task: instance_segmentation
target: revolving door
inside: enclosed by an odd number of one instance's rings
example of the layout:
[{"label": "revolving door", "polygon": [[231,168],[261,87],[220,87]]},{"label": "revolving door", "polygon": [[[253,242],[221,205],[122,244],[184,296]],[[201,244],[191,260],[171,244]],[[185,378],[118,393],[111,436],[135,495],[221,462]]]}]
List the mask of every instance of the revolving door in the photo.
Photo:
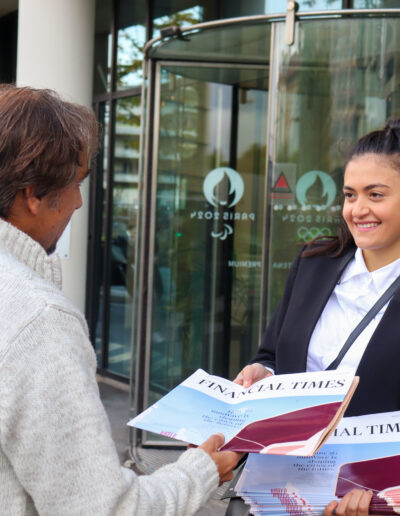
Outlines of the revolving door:
[{"label": "revolving door", "polygon": [[[168,39],[151,42],[148,52],[144,136],[142,143],[140,219],[135,286],[135,329],[133,342],[132,413],[136,414],[153,403],[198,368],[232,379],[255,352],[263,331],[281,296],[290,266],[301,244],[317,236],[334,234],[340,220],[343,165],[347,149],[360,135],[383,125],[387,118],[400,115],[400,44],[399,8],[370,17],[364,11],[352,17],[325,15],[299,17],[293,26],[293,44],[287,41],[287,22],[277,15],[207,24],[177,32]],[[146,433],[132,431],[132,446],[175,446],[175,442]]]}]

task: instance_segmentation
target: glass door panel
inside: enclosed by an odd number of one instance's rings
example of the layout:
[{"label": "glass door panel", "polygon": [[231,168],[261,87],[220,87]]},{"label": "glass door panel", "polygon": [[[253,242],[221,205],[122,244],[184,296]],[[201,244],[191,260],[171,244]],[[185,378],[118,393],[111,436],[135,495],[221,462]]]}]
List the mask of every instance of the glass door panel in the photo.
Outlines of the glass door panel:
[{"label": "glass door panel", "polygon": [[136,240],[138,202],[138,172],[140,113],[140,96],[128,96],[115,101],[111,107],[110,103],[101,103],[98,109],[99,117],[103,127],[103,143],[94,185],[95,195],[100,208],[95,211],[92,231],[95,244],[92,252],[91,261],[93,268],[91,275],[91,286],[93,294],[88,316],[91,333],[94,338],[98,364],[100,371],[117,375],[120,378],[130,378],[131,351],[133,278],[135,267],[134,253]]},{"label": "glass door panel", "polygon": [[140,120],[140,96],[131,96],[119,99],[115,103],[115,131],[114,138],[112,200],[111,229],[109,311],[108,370],[123,377],[129,377],[131,353],[132,307],[134,266],[134,253],[136,238],[138,203],[138,171]]},{"label": "glass door panel", "polygon": [[266,67],[226,66],[187,66],[167,64],[159,66],[158,87],[158,140],[156,150],[156,174],[154,188],[154,252],[149,360],[150,367],[147,405],[152,403],[199,367],[218,375],[232,377],[257,349],[258,339],[263,232],[264,228],[264,194],[268,89],[269,72]]},{"label": "glass door panel", "polygon": [[285,41],[285,25],[276,24],[272,71],[271,129],[270,162],[270,186],[268,198],[270,227],[269,240],[269,273],[266,287],[268,314],[272,314],[282,293],[290,266],[301,244],[319,235],[335,234],[341,215],[343,166],[350,146],[362,135],[383,125],[387,118],[400,115],[400,19],[377,18],[359,19],[301,21],[297,24],[294,44],[288,47]]}]

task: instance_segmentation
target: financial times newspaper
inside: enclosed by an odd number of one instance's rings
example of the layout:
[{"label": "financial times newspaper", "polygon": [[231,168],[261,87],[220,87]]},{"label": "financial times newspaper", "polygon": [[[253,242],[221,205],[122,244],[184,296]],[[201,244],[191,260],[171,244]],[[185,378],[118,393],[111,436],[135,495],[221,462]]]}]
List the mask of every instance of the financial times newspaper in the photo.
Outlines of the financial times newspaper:
[{"label": "financial times newspaper", "polygon": [[199,369],[160,400],[132,420],[128,424],[138,428],[197,445],[202,443],[213,433],[222,432],[225,437],[224,449],[265,454],[279,454],[312,455],[321,445],[340,419],[356,387],[358,379],[348,372],[328,371],[271,376],[256,383],[246,389],[226,379],[211,375]]}]

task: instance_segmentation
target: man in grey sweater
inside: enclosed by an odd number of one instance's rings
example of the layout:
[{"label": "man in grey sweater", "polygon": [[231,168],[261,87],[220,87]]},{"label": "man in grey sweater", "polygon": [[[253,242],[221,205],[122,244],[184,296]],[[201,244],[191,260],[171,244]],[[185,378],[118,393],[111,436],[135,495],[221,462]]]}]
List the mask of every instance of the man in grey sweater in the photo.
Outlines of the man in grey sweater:
[{"label": "man in grey sweater", "polygon": [[74,210],[81,206],[80,184],[88,174],[89,166],[97,146],[97,124],[92,112],[84,107],[62,101],[51,91],[5,86],[0,89],[0,514],[13,516],[27,515],[187,515],[194,514],[221,481],[229,480],[240,455],[234,453],[217,451],[223,442],[223,436],[214,435],[201,446],[184,452],[176,463],[161,468],[152,475],[140,477],[120,466],[106,415],[99,397],[95,376],[96,362],[83,315],[61,291],[61,275],[59,259],[53,251]]}]

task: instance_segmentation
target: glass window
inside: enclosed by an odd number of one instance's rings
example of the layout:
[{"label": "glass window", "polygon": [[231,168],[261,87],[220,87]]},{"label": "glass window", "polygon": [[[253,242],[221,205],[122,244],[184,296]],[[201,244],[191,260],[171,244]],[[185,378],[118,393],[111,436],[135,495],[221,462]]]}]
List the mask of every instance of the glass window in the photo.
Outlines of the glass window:
[{"label": "glass window", "polygon": [[[287,0],[222,0],[221,5],[222,12],[221,14],[221,18],[225,18],[245,16],[261,14],[276,14],[285,13],[287,9]],[[304,12],[304,11],[317,10],[340,9],[342,8],[342,0],[302,0],[298,2],[300,4],[299,11]]]},{"label": "glass window", "polygon": [[[298,11],[317,11],[321,10],[340,9],[342,8],[342,0],[301,0],[298,2],[300,6]],[[275,3],[271,0],[268,0],[268,4]]]},{"label": "glass window", "polygon": [[94,238],[95,248],[92,257],[93,262],[92,266],[95,273],[91,275],[93,279],[92,308],[93,315],[91,319],[92,330],[95,334],[95,349],[98,361],[98,367],[103,368],[103,334],[106,329],[103,324],[105,301],[104,274],[104,262],[107,227],[107,196],[108,178],[107,174],[108,166],[108,146],[110,126],[110,106],[108,102],[100,104],[99,109],[99,120],[103,129],[102,133],[103,139],[101,149],[101,153],[97,162],[97,179],[95,183],[96,188],[95,192],[98,209],[95,214],[96,221],[96,225],[94,229]]},{"label": "glass window", "polygon": [[158,46],[154,46],[151,52],[151,56],[161,59],[175,58],[178,54],[181,59],[209,62],[241,62],[268,65],[269,61],[269,26],[265,22],[241,25],[225,26],[218,30],[211,29],[191,34],[184,38],[172,38]]},{"label": "glass window", "polygon": [[[134,258],[138,204],[138,171],[140,116],[140,96],[130,96],[116,101],[114,105],[115,126],[113,142],[113,155],[111,159],[111,179],[109,183],[108,164],[109,155],[108,151],[110,124],[110,103],[100,104],[100,118],[103,122],[103,144],[97,176],[96,193],[97,201],[102,208],[97,210],[95,216],[97,220],[94,238],[96,245],[93,255],[93,285],[91,326],[95,336],[95,348],[100,369],[112,372],[122,377],[128,378],[130,373],[133,281],[135,263]],[[108,209],[107,198],[111,198],[111,210]]]},{"label": "glass window", "polygon": [[160,33],[160,29],[172,26],[177,26],[184,27],[200,23],[204,21],[212,20],[218,18],[217,6],[218,2],[214,2],[211,0],[203,0],[196,2],[188,0],[154,0],[153,16],[153,37],[157,37]]},{"label": "glass window", "polygon": [[132,0],[121,0],[118,2],[117,15],[117,51],[116,74],[116,85],[118,90],[134,87],[140,87],[142,79],[142,70],[143,48],[147,38],[146,31],[146,2],[136,2]]},{"label": "glass window", "polygon": [[133,280],[135,263],[134,258],[138,204],[138,170],[139,148],[140,114],[140,96],[133,96],[116,100],[115,111],[115,129],[114,144],[111,237],[110,264],[110,300],[109,312],[110,316],[108,352],[108,370],[119,375],[128,377],[130,372]]},{"label": "glass window", "polygon": [[111,74],[111,66],[112,44],[111,33],[112,7],[112,0],[96,0],[96,7],[95,30],[94,70],[93,79],[93,91],[94,95],[104,93],[110,90]]},{"label": "glass window", "polygon": [[397,0],[353,0],[354,5],[352,6],[356,9],[371,8],[398,8],[399,6],[399,1]]}]

